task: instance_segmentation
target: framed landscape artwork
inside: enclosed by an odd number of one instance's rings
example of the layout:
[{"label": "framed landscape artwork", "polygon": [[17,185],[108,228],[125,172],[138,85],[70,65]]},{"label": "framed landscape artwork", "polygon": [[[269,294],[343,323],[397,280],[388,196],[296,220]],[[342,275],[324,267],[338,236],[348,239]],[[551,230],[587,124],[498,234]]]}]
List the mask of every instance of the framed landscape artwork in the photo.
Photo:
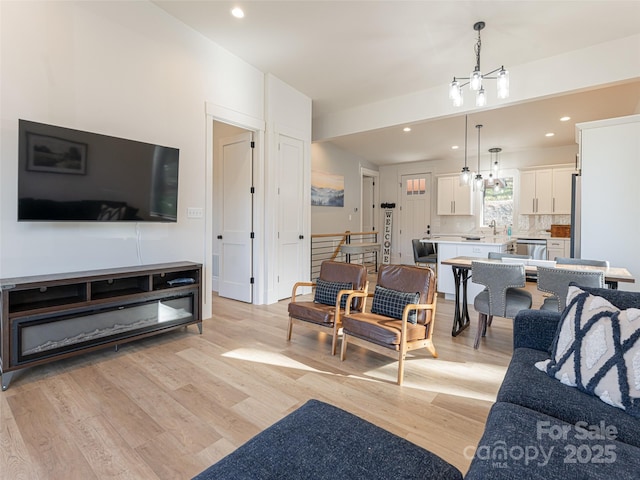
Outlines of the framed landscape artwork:
[{"label": "framed landscape artwork", "polygon": [[344,176],[317,171],[312,171],[311,180],[311,206],[319,206],[344,207]]},{"label": "framed landscape artwork", "polygon": [[37,172],[41,172],[84,175],[86,174],[87,153],[87,144],[75,142],[60,138],[32,133],[27,133],[27,170]]}]

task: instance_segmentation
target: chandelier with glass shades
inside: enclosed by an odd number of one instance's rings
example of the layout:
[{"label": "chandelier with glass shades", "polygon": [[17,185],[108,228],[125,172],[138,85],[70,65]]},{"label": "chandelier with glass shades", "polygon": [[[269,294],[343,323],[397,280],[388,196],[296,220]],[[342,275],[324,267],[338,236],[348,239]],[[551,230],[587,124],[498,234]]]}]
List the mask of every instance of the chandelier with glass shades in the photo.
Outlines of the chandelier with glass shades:
[{"label": "chandelier with glass shades", "polygon": [[[468,85],[471,90],[476,92],[476,106],[485,106],[487,101],[483,81],[487,79],[497,80],[497,97],[503,100],[509,96],[509,72],[502,66],[491,71],[483,75],[480,68],[481,39],[480,31],[485,27],[485,22],[479,21],[474,24],[473,28],[477,33],[477,40],[474,48],[476,59],[476,65],[469,77],[454,77],[449,87],[449,97],[453,102],[454,106],[463,106],[463,93],[462,88]],[[468,80],[461,84],[460,80]]]},{"label": "chandelier with glass shades", "polygon": [[505,188],[505,181],[499,177],[499,154],[503,149],[499,147],[493,147],[488,150],[490,154],[491,162],[489,168],[488,178],[484,178],[480,169],[480,154],[481,150],[480,139],[480,131],[484,126],[481,124],[474,125],[477,130],[477,170],[475,173],[470,171],[467,162],[468,115],[465,115],[465,142],[464,163],[459,178],[459,182],[461,186],[466,186],[470,185],[473,179],[473,189],[476,191],[485,191],[485,189],[490,188],[497,194]]}]

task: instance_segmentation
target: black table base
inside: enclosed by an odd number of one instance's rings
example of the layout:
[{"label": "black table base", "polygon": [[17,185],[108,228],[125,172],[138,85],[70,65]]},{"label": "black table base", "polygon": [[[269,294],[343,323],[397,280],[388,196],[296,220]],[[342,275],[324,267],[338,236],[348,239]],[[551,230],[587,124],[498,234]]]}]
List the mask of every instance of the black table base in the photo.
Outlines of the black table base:
[{"label": "black table base", "polygon": [[470,321],[468,309],[467,292],[468,279],[470,278],[470,269],[452,266],[455,284],[455,302],[454,319],[452,331],[452,336],[456,336],[469,327]]}]

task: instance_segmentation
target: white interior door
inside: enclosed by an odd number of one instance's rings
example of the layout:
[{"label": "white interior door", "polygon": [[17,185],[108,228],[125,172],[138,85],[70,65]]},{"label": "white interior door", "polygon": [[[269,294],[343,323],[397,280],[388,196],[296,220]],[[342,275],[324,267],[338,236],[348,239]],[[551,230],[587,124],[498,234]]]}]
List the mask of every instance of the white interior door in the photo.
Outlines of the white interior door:
[{"label": "white interior door", "polygon": [[362,186],[361,190],[362,194],[361,207],[361,231],[365,232],[374,231],[379,228],[377,214],[377,199],[378,177],[377,172],[368,173],[363,170],[362,175]]},{"label": "white interior door", "polygon": [[303,264],[305,242],[309,242],[311,240],[304,238],[303,211],[304,191],[304,144],[302,140],[280,135],[278,143],[279,147],[278,166],[278,200],[279,204],[278,235],[278,250],[279,254],[277,286],[278,298],[281,299],[290,297],[293,285],[299,281],[304,280],[303,276],[305,270]]},{"label": "white interior door", "polygon": [[221,190],[222,206],[221,233],[217,239],[220,243],[220,265],[219,296],[252,303],[252,269],[253,193],[253,162],[252,133],[249,132],[220,140],[221,169],[222,182],[218,185]]},{"label": "white interior door", "polygon": [[401,195],[399,235],[400,239],[400,259],[402,264],[414,264],[412,244],[412,239],[424,237],[429,232],[431,220],[431,174],[427,173],[407,175],[401,175]]}]

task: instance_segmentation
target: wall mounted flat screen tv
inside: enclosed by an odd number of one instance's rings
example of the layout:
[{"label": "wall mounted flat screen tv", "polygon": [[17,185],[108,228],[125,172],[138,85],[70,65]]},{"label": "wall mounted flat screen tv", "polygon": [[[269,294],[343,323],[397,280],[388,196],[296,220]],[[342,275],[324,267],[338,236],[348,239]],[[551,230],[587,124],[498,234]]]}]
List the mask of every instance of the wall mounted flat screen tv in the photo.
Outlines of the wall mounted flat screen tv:
[{"label": "wall mounted flat screen tv", "polygon": [[94,221],[103,222],[124,221],[177,222],[179,149],[24,120],[19,121],[18,221]]}]

